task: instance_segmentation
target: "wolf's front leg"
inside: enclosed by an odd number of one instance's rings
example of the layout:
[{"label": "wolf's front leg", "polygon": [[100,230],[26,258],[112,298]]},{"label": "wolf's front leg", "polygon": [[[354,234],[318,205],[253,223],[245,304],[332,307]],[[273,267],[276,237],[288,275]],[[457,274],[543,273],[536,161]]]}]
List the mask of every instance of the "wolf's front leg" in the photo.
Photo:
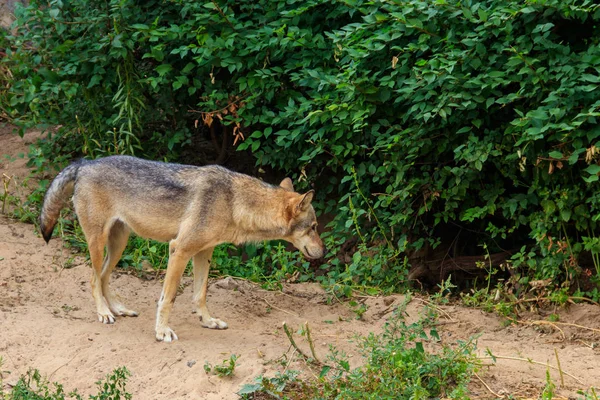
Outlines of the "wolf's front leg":
[{"label": "wolf's front leg", "polygon": [[164,285],[158,305],[156,324],[156,339],[159,341],[170,342],[178,339],[177,335],[168,325],[169,316],[175,300],[179,283],[188,262],[190,258],[190,254],[179,249],[174,240],[171,241],[169,250],[170,254]]},{"label": "wolf's front leg", "polygon": [[196,254],[193,258],[194,274],[194,289],[193,302],[196,308],[196,312],[200,317],[203,328],[204,327],[212,329],[227,329],[228,327],[227,323],[219,319],[211,317],[206,304],[206,300],[208,281],[208,275],[211,257],[212,259],[213,248],[209,248]]}]

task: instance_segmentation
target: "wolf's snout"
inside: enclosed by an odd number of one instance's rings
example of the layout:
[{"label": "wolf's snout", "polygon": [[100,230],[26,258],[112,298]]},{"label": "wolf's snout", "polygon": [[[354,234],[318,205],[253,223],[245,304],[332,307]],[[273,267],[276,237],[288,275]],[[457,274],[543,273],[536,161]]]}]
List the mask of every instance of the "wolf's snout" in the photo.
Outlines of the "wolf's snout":
[{"label": "wolf's snout", "polygon": [[327,250],[325,246],[315,247],[310,248],[310,249],[306,246],[303,247],[302,253],[309,259],[314,260],[323,258],[327,252]]},{"label": "wolf's snout", "polygon": [[319,258],[323,258],[328,252],[328,249],[323,244],[321,252],[321,257]]}]

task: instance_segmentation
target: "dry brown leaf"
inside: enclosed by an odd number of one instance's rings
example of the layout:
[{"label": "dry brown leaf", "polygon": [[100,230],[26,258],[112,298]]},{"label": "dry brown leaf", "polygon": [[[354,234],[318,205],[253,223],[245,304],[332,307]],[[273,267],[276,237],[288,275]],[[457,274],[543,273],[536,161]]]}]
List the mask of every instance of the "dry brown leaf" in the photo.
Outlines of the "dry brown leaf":
[{"label": "dry brown leaf", "polygon": [[213,118],[211,114],[204,114],[203,117],[203,122],[206,126],[211,127],[213,120]]}]

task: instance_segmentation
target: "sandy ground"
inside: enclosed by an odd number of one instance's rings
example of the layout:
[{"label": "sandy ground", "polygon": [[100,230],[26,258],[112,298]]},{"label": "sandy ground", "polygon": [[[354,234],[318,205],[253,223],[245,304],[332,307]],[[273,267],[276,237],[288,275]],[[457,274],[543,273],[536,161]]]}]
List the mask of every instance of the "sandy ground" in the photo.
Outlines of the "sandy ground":
[{"label": "sandy ground", "polygon": [[[97,323],[89,282],[91,270],[84,257],[75,257],[55,238],[47,246],[32,226],[0,216],[0,355],[3,359],[4,383],[8,387],[30,368],[36,368],[53,381],[62,382],[67,390],[77,389],[84,394],[95,393],[95,382],[117,367],[126,366],[132,374],[126,386],[136,399],[236,399],[239,388],[261,374],[273,375],[284,368],[277,360],[289,350],[289,342],[281,328],[283,321],[296,330],[308,320],[315,341],[317,354],[323,359],[332,343],[349,353],[354,364],[361,362],[351,340],[357,334],[380,331],[396,304],[403,301],[402,295],[363,299],[369,308],[360,321],[346,304],[327,305],[327,294],[316,284],[288,284],[279,292],[269,292],[245,281],[213,280],[209,290],[208,304],[212,314],[228,322],[230,328],[222,331],[203,329],[196,316],[192,314],[190,277],[184,277],[184,290],[173,307],[170,324],[181,340],[168,344],[154,341],[155,306],[161,290],[161,280],[144,280],[122,273],[113,275],[113,284],[127,306],[141,313],[138,318],[118,318],[114,326]],[[580,304],[557,310],[561,322],[581,325],[591,329],[558,324],[562,332],[547,325],[542,326],[522,324],[503,327],[501,319],[476,309],[453,306],[440,306],[441,324],[438,329],[444,342],[448,343],[478,335],[478,354],[485,358],[487,348],[496,356],[529,359],[556,367],[556,350],[563,370],[574,377],[564,376],[564,386],[555,392],[562,398],[575,398],[577,390],[600,385],[600,306]],[[536,398],[544,387],[546,366],[513,359],[499,358],[494,366],[488,358],[478,374],[489,388],[476,379],[471,386],[472,398],[494,398],[511,394],[516,398]],[[10,133],[10,129],[0,127],[0,154],[16,155],[25,151],[39,133],[29,133],[22,139]],[[233,378],[222,378],[206,374],[203,368],[205,361],[217,364],[232,354],[240,355]],[[11,162],[2,156],[0,160],[0,173],[22,180],[29,174],[23,158]],[[412,317],[416,316],[427,299],[415,297],[407,309]],[[559,371],[551,370],[553,381],[560,387]],[[304,364],[297,359],[288,368],[301,369]],[[545,319],[543,315],[531,314],[528,321]],[[300,345],[309,351],[305,339],[297,338]]]}]

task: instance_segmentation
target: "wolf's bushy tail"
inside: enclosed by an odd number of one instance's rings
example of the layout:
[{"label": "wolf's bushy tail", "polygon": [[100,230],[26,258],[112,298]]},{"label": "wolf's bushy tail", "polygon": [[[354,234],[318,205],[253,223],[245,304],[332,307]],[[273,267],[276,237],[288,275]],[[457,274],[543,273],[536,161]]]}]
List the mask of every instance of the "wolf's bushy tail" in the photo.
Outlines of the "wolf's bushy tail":
[{"label": "wolf's bushy tail", "polygon": [[51,238],[54,228],[57,223],[60,213],[73,193],[75,183],[81,162],[77,162],[68,166],[56,176],[46,192],[39,220],[41,233],[47,244]]}]

